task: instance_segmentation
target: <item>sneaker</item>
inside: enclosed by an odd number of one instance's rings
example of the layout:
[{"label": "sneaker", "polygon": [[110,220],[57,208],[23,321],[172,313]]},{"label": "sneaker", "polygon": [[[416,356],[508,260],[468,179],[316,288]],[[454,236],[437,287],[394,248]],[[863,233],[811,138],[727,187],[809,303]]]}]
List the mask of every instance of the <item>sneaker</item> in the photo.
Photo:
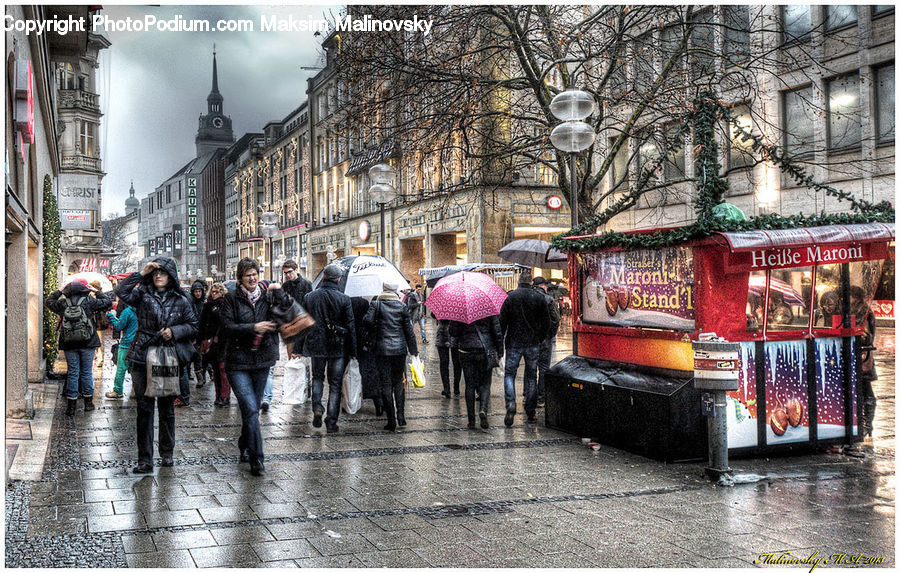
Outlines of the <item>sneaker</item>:
[{"label": "sneaker", "polygon": [[188,405],[188,403],[184,401],[181,397],[177,397],[174,402],[174,406],[177,407],[183,407]]},{"label": "sneaker", "polygon": [[488,419],[486,412],[482,411],[479,412],[480,424],[482,429],[487,429],[489,428],[489,424]]},{"label": "sneaker", "polygon": [[400,415],[398,415],[397,420],[398,426],[401,427],[405,427],[407,424],[405,417],[406,416]]},{"label": "sneaker", "polygon": [[313,421],[312,423],[314,427],[319,428],[322,426],[322,413],[315,412],[314,414]]},{"label": "sneaker", "polygon": [[260,408],[260,412],[264,413],[268,411],[270,406],[269,403],[265,401],[261,403]]},{"label": "sneaker", "polygon": [[510,427],[513,425],[514,421],[515,414],[515,410],[507,410],[504,420],[504,423],[506,427]]},{"label": "sneaker", "polygon": [[105,394],[106,399],[119,400],[123,399],[123,394],[115,391],[110,391]]}]

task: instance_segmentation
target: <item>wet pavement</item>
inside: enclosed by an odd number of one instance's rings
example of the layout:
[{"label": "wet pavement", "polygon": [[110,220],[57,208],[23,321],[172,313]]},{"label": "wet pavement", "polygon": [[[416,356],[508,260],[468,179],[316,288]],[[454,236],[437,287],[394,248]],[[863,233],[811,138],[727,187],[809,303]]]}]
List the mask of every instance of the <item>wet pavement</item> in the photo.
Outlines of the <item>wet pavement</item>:
[{"label": "wet pavement", "polygon": [[[276,367],[275,403],[262,417],[267,471],[263,477],[251,477],[247,464],[238,464],[236,442],[241,417],[234,399],[230,408],[213,408],[213,386],[192,390],[192,406],[176,410],[175,468],[155,468],[153,475],[133,476],[135,402],[100,399],[96,411],[65,418],[63,400],[56,401],[49,449],[39,481],[11,480],[6,489],[6,567],[746,567],[788,559],[827,559],[844,553],[844,567],[873,557],[868,566],[894,567],[895,413],[893,330],[880,330],[877,393],[879,397],[874,444],[859,446],[860,458],[838,453],[731,460],[738,475],[758,474],[756,482],[727,487],[712,486],[703,476],[703,463],[664,464],[606,447],[591,452],[578,437],[525,422],[521,414],[512,428],[503,427],[502,380],[495,373],[489,430],[467,430],[464,400],[442,398],[434,344],[423,347],[429,384],[407,391],[407,428],[387,434],[369,399],[355,415],[341,414],[338,435],[311,427],[310,403],[293,406],[280,403],[282,367]],[[111,389],[113,372],[108,362],[97,397]],[[564,330],[555,361],[572,352]],[[48,394],[60,388],[48,382]]]}]

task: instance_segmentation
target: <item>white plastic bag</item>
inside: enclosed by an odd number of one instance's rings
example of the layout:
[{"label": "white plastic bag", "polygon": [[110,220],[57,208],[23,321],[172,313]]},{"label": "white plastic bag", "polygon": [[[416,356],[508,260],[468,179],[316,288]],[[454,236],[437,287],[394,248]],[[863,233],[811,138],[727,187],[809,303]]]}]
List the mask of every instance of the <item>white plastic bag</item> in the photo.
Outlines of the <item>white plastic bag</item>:
[{"label": "white plastic bag", "polygon": [[419,356],[412,356],[409,362],[410,377],[413,387],[421,388],[425,386],[425,377],[424,364]]},{"label": "white plastic bag", "polygon": [[285,365],[284,369],[283,390],[283,402],[286,404],[302,404],[306,402],[308,391],[308,384],[307,367],[302,357],[293,357]]},{"label": "white plastic bag", "polygon": [[358,361],[356,359],[352,359],[347,366],[343,382],[342,397],[342,406],[345,412],[351,414],[355,414],[361,406],[362,400],[362,378],[360,373]]}]

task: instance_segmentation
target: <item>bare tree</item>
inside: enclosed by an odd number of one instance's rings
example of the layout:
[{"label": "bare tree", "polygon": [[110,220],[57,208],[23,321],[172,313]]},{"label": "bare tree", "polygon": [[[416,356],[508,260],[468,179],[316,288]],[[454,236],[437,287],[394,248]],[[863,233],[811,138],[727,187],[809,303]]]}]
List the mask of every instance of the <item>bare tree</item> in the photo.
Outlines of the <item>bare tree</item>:
[{"label": "bare tree", "polygon": [[[432,33],[342,33],[339,61],[349,85],[345,114],[351,141],[358,140],[357,149],[393,138],[401,147],[406,161],[440,165],[444,192],[459,188],[508,185],[522,169],[548,168],[555,174],[564,197],[570,198],[567,155],[552,148],[548,134],[559,121],[550,113],[550,101],[559,92],[572,86],[592,94],[600,107],[590,120],[597,134],[594,149],[580,158],[578,168],[580,220],[604,210],[604,221],[641,204],[652,206],[675,202],[690,203],[696,177],[684,151],[690,149],[695,103],[702,93],[712,90],[726,106],[732,106],[745,128],[772,145],[783,145],[813,163],[815,152],[810,138],[798,133],[785,137],[774,113],[755,103],[770,100],[778,91],[808,82],[810,75],[827,73],[827,64],[817,60],[818,44],[785,34],[779,15],[757,6],[440,6],[351,6],[349,14],[384,19],[433,19]],[[763,158],[738,144],[735,149],[724,148],[733,158],[723,170],[745,169]],[[796,93],[807,114],[822,114],[824,98],[810,90]],[[733,126],[720,125],[722,144],[734,138]],[[860,168],[858,162],[848,161],[847,172]],[[821,29],[805,32],[821,40]],[[840,159],[828,167],[841,169]]]},{"label": "bare tree", "polygon": [[128,240],[128,217],[114,213],[101,222],[102,232],[102,247],[111,253],[115,253],[110,259],[110,274],[117,274],[136,271],[140,257],[137,247]]}]

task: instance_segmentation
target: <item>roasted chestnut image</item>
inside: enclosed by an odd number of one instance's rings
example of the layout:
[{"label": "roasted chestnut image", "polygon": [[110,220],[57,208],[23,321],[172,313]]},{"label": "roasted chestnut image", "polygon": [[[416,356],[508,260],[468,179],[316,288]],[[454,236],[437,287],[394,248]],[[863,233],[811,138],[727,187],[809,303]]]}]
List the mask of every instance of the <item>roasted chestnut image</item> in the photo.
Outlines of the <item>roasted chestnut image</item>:
[{"label": "roasted chestnut image", "polygon": [[785,434],[789,423],[788,414],[783,408],[774,409],[770,419],[770,424],[773,431],[777,436],[781,436]]},{"label": "roasted chestnut image", "polygon": [[792,399],[787,404],[786,408],[789,422],[792,427],[796,427],[800,425],[803,414],[803,407],[801,403],[798,399]]}]

